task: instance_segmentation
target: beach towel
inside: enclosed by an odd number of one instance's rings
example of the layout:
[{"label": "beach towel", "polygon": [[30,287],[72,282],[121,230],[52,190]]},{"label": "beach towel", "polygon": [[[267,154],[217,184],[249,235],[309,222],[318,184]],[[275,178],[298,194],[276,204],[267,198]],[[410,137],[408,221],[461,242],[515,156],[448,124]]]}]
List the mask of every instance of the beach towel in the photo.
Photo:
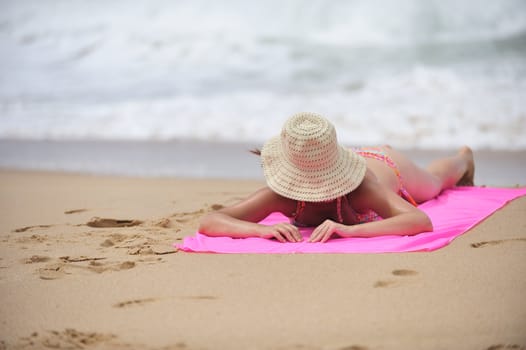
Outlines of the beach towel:
[{"label": "beach towel", "polygon": [[[301,228],[300,232],[306,241],[296,243],[282,243],[274,239],[250,238],[209,237],[198,232],[193,236],[185,238],[181,246],[174,245],[181,250],[189,252],[238,253],[374,253],[401,252],[432,251],[448,245],[454,239],[467,231],[510,201],[526,194],[526,187],[513,189],[503,188],[459,187],[445,191],[436,198],[419,205],[420,209],[427,213],[433,224],[434,228],[433,232],[425,232],[411,236],[396,236],[392,235],[367,238],[340,238],[335,235],[328,241],[324,243],[308,243],[306,240],[314,228]],[[288,221],[288,218],[279,213],[273,213],[263,220],[262,224],[271,224]]]}]

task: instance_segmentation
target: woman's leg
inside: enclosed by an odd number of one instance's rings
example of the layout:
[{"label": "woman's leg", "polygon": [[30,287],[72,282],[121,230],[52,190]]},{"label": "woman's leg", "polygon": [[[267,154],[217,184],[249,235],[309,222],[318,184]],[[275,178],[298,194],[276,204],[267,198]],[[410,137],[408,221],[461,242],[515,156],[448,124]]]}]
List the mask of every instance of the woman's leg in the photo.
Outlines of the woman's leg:
[{"label": "woman's leg", "polygon": [[387,153],[398,166],[402,177],[403,184],[412,197],[419,203],[426,201],[435,197],[443,190],[457,185],[462,186],[473,186],[474,172],[474,166],[473,153],[469,147],[462,147],[455,155],[435,160],[425,169],[420,168],[409,159],[399,152],[391,148],[386,149]]}]

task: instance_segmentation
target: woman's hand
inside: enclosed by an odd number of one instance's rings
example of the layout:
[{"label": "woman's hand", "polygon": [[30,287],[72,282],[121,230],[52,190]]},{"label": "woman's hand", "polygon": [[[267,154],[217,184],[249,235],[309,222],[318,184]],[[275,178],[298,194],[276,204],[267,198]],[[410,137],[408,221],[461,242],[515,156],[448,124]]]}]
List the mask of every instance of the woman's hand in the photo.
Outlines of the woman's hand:
[{"label": "woman's hand", "polygon": [[289,223],[279,223],[274,225],[268,226],[264,226],[262,234],[260,236],[263,238],[275,238],[279,241],[283,243],[287,242],[301,242],[303,239],[297,227]]},{"label": "woman's hand", "polygon": [[325,243],[333,234],[337,234],[344,237],[345,231],[346,226],[335,222],[334,220],[327,219],[313,231],[308,241],[309,242],[320,242]]}]

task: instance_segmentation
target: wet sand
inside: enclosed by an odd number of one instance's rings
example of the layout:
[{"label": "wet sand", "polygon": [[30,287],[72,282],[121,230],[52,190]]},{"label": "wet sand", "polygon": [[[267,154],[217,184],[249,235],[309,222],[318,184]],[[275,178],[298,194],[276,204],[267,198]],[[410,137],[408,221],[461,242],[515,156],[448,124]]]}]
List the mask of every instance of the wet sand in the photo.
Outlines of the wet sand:
[{"label": "wet sand", "polygon": [[[258,157],[248,152],[251,148],[261,148],[261,143],[236,143],[185,141],[145,142],[123,141],[40,141],[0,140],[0,169],[16,169],[44,171],[59,171],[100,175],[152,177],[177,177],[206,179],[211,178],[263,180],[262,173]],[[497,150],[475,150],[475,156],[477,167],[476,183],[480,185],[511,186],[518,184],[526,184],[526,151],[522,150],[509,151]],[[406,149],[402,151],[423,168],[434,159],[454,154],[457,150],[424,150]]]}]

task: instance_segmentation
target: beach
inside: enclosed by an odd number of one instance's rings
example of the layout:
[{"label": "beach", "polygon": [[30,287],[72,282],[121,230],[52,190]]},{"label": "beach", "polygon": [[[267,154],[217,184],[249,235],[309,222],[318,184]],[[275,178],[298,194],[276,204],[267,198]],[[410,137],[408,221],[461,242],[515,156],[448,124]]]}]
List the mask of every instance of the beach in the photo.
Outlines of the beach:
[{"label": "beach", "polygon": [[289,255],[201,254],[176,251],[171,244],[195,232],[200,215],[233,203],[264,184],[261,180],[169,177],[134,177],[12,170],[0,171],[1,248],[0,269],[1,316],[0,349],[283,349],[526,349],[526,304],[523,293],[526,288],[526,197],[515,200],[445,247],[433,252],[375,254],[293,254]]},{"label": "beach", "polygon": [[[191,253],[173,248],[196,233],[202,215],[237,202],[265,184],[259,158],[248,150],[260,149],[294,113],[311,112],[325,116],[336,128],[338,143],[346,147],[390,145],[424,167],[435,158],[451,155],[466,144],[474,150],[476,186],[512,188],[526,186],[526,4],[521,0],[485,2],[448,0],[398,1],[269,0],[262,2],[192,0],[126,1],[1,0],[0,7],[0,313],[0,349],[105,349],[174,350],[207,349],[258,350],[382,350],[393,349],[526,350],[526,196],[512,201],[444,247],[432,252],[373,254],[229,254]],[[467,208],[463,196],[457,209]],[[478,203],[469,209],[480,215]]]}]

